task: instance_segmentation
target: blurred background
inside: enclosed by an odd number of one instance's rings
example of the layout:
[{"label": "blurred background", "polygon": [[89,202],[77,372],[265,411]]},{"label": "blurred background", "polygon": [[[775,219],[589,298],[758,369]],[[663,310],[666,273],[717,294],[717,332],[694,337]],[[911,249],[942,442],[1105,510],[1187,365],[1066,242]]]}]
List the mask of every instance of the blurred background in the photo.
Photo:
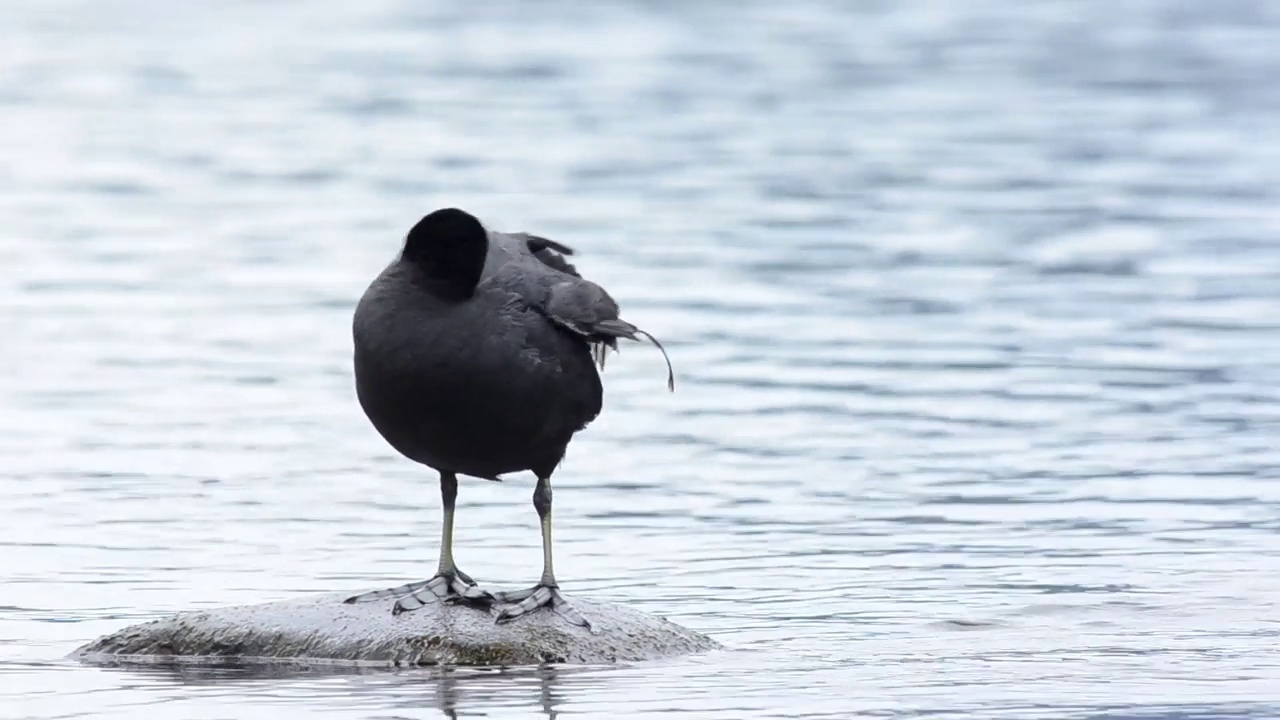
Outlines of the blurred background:
[{"label": "blurred background", "polygon": [[[1187,718],[1280,716],[1280,242],[1280,4],[1265,0],[704,2],[542,2],[7,0],[0,10],[0,716],[7,718],[496,717],[760,717]],[[86,669],[61,660],[75,646],[125,625],[181,610],[377,588],[433,573],[440,525],[436,476],[393,453],[363,417],[352,390],[350,320],[355,301],[421,215],[446,204],[467,208],[496,230],[536,232],[576,248],[578,269],[614,294],[628,318],[665,341],[678,373],[671,395],[656,350],[630,344],[606,366],[606,411],[573,445],[556,478],[556,569],[567,594],[622,602],[716,636],[728,652],[630,668],[275,678]],[[541,568],[531,475],[461,483],[455,555],[482,584],[529,586]]]}]

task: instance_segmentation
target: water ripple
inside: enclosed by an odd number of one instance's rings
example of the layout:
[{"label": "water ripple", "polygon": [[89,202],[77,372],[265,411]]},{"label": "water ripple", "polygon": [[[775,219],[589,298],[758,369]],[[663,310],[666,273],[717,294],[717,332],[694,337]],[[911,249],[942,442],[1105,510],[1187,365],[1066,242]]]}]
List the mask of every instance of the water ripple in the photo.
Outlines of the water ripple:
[{"label": "water ripple", "polygon": [[[1263,718],[1277,715],[1280,479],[1278,194],[1280,14],[1261,0],[1191,3],[1136,2],[685,4],[518,5],[233,3],[207,7],[58,0],[0,7],[7,38],[0,92],[1,185],[0,278],[0,514],[6,595],[0,608],[0,706],[12,718],[246,717],[289,709],[340,717],[682,717]],[[354,302],[418,214],[446,203],[467,206],[500,228],[538,231],[578,249],[578,267],[609,288],[630,319],[664,339],[677,369],[677,393],[665,393],[659,355],[630,345],[607,365],[606,412],[576,441],[557,477],[557,565],[568,592],[623,601],[714,634],[729,648],[704,657],[622,667],[338,673],[297,669],[86,669],[60,659],[79,642],[169,611],[386,585],[430,569],[440,522],[433,476],[393,454],[360,415],[351,381],[349,323]],[[530,477],[464,484],[459,496],[457,553],[484,583],[527,584],[540,562]]]}]

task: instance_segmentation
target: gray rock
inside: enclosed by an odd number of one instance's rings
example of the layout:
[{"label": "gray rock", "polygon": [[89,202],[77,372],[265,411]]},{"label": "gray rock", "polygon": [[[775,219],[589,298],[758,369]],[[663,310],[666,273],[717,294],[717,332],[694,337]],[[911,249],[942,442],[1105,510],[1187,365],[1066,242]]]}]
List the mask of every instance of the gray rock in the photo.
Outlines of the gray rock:
[{"label": "gray rock", "polygon": [[394,601],[343,604],[344,595],[325,595],[256,605],[194,611],[122,629],[75,650],[71,657],[93,664],[148,663],[290,663],[365,666],[471,665],[483,666],[549,663],[592,664],[641,661],[714,650],[720,646],[710,638],[662,619],[618,605],[573,599],[574,606],[593,624],[591,631],[574,625],[547,608],[500,625],[493,621],[498,612],[438,603],[396,616],[390,611]]}]

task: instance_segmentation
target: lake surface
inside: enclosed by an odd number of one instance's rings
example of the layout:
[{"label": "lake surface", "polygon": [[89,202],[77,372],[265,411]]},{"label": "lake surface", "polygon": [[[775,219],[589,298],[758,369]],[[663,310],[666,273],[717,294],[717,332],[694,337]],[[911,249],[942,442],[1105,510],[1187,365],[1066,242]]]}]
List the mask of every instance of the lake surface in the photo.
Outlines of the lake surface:
[{"label": "lake surface", "polygon": [[[151,2],[51,0],[0,8],[0,718],[845,718],[1208,718],[1280,716],[1280,22],[1280,5],[1264,1],[680,3]],[[630,319],[665,341],[678,371],[673,395],[655,349],[630,344],[606,365],[606,411],[575,443],[556,477],[556,568],[567,594],[622,602],[714,635],[727,649],[706,656],[623,667],[297,675],[87,669],[64,658],[76,646],[123,626],[190,609],[377,588],[433,573],[440,525],[436,476],[397,455],[374,433],[353,396],[349,325],[354,302],[425,211],[456,203],[502,230],[528,230],[576,247],[578,268],[610,290]],[[460,565],[489,587],[526,587],[541,569],[531,475],[500,484],[463,480],[455,551]]]}]

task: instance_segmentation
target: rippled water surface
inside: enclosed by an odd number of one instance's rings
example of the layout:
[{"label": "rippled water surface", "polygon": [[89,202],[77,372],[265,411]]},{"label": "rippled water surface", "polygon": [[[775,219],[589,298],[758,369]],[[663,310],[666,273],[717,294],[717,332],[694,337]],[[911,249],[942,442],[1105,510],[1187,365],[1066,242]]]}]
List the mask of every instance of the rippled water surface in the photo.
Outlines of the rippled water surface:
[{"label": "rippled water surface", "polygon": [[[52,0],[0,5],[0,702],[0,718],[806,717],[1135,718],[1280,717],[1280,37],[1280,6],[1267,1],[686,3],[156,2]],[[432,572],[440,506],[434,475],[391,452],[358,410],[351,380],[349,320],[356,299],[422,213],[449,203],[468,208],[498,229],[533,231],[576,247],[579,268],[612,291],[628,318],[663,338],[677,367],[677,393],[666,393],[660,355],[631,345],[607,365],[605,414],[576,440],[556,478],[557,570],[569,594],[620,601],[714,635],[727,649],[707,656],[624,667],[299,675],[89,669],[63,660],[75,646],[123,626],[179,610],[376,588]],[[456,553],[462,566],[490,586],[528,586],[541,562],[529,475],[462,483]]]}]

